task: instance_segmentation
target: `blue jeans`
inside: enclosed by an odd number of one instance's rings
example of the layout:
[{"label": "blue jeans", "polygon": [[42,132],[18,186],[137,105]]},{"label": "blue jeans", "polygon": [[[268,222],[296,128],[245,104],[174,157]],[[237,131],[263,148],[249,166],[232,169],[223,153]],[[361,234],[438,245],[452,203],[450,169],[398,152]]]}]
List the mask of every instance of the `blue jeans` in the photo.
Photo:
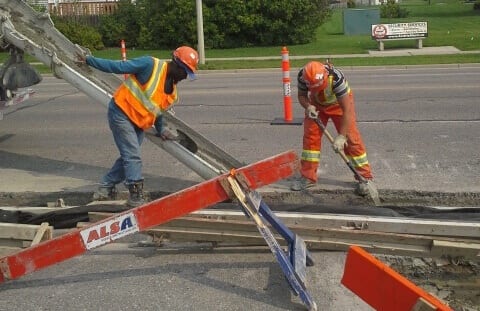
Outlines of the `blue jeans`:
[{"label": "blue jeans", "polygon": [[115,143],[119,151],[120,156],[106,175],[102,178],[101,186],[105,186],[110,187],[120,183],[124,182],[126,186],[136,182],[143,181],[142,172],[141,145],[145,136],[144,131],[133,124],[120,108],[116,105],[113,99],[109,102],[108,111],[108,116],[109,126],[112,132]]}]

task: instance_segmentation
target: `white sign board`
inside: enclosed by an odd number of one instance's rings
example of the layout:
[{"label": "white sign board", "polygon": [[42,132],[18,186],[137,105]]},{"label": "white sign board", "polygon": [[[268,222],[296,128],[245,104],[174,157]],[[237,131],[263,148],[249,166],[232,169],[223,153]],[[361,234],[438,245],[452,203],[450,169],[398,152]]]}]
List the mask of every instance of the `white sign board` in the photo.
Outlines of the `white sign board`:
[{"label": "white sign board", "polygon": [[372,25],[372,39],[386,39],[409,38],[419,38],[428,36],[427,29],[427,22],[414,22],[410,23],[383,24]]},{"label": "white sign board", "polygon": [[82,239],[87,250],[103,245],[123,237],[129,234],[139,231],[137,220],[133,212],[125,214],[121,214],[113,219],[103,221],[99,224],[88,227],[80,231]]}]

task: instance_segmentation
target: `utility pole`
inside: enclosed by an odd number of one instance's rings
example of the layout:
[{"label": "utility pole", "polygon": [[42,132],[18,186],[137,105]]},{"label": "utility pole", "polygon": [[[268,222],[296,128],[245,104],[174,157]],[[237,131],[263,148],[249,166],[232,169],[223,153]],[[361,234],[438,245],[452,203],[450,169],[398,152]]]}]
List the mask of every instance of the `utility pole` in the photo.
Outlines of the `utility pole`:
[{"label": "utility pole", "polygon": [[205,57],[204,42],[203,21],[202,4],[202,0],[196,0],[197,25],[198,46],[199,58],[200,64],[205,64]]}]

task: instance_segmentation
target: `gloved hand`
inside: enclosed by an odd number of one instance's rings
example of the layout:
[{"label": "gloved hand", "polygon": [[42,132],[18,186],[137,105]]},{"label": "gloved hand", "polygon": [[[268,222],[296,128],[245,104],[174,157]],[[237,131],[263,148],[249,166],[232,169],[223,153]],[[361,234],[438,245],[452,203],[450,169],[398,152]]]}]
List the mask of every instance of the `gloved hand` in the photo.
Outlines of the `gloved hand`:
[{"label": "gloved hand", "polygon": [[164,140],[179,140],[178,135],[176,135],[170,131],[167,127],[163,127],[161,132],[160,137]]},{"label": "gloved hand", "polygon": [[335,139],[333,143],[333,148],[337,153],[342,152],[347,144],[347,140],[346,137],[340,134]]},{"label": "gloved hand", "polygon": [[309,105],[306,110],[306,113],[309,118],[314,119],[318,118],[318,111],[317,111],[315,106],[313,105]]},{"label": "gloved hand", "polygon": [[161,136],[161,134],[163,130],[163,116],[161,115],[159,116],[157,116],[154,126],[157,132],[156,136]]},{"label": "gloved hand", "polygon": [[74,62],[79,66],[85,65],[86,63],[86,54],[78,52],[76,52]]},{"label": "gloved hand", "polygon": [[89,49],[87,48],[81,47],[77,45],[78,50],[76,51],[75,52],[75,57],[74,61],[77,65],[81,66],[86,64],[86,60],[87,56],[92,55]]}]

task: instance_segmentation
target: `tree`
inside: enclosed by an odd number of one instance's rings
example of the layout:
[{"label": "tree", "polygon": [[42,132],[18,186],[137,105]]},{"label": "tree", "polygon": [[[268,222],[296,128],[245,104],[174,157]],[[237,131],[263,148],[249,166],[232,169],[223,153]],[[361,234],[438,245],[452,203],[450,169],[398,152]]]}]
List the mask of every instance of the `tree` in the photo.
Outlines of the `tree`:
[{"label": "tree", "polygon": [[106,46],[119,46],[121,40],[123,39],[127,41],[129,47],[138,47],[138,43],[137,38],[141,28],[138,12],[135,5],[129,0],[119,0],[117,9],[112,15],[101,15],[99,31],[102,36],[102,40]]},{"label": "tree", "polygon": [[172,49],[182,45],[192,45],[197,41],[195,11],[195,1],[189,0],[137,0],[137,7],[142,25],[139,34],[139,44],[142,48],[151,49]]},{"label": "tree", "polygon": [[[205,45],[210,48],[233,48],[240,47],[302,44],[310,42],[315,38],[316,29],[331,15],[327,0],[203,0],[204,30]],[[102,19],[101,33],[107,46],[118,45],[118,41],[123,38],[127,38],[129,46],[137,46],[143,49],[172,49],[180,45],[187,45],[194,46],[197,41],[196,8],[193,0],[136,0],[134,5],[128,0],[120,0],[118,10],[111,16],[107,16]]]},{"label": "tree", "polygon": [[[314,39],[316,30],[330,15],[327,0],[278,0],[274,1],[258,0],[243,1],[239,0],[204,0],[204,4],[210,13],[205,21],[213,24],[223,31],[224,41],[217,47],[224,48],[254,46],[266,46],[292,44],[302,44],[307,43]],[[208,42],[208,32],[205,36]]]}]

